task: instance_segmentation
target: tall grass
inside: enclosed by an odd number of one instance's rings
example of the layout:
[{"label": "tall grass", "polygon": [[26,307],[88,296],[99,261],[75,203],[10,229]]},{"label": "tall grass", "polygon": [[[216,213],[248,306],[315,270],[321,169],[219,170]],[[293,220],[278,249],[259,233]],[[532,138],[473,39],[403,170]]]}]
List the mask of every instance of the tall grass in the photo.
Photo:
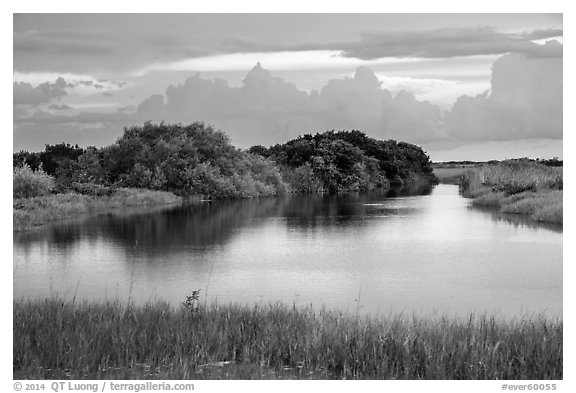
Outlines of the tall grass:
[{"label": "tall grass", "polygon": [[464,173],[471,167],[467,166],[447,167],[443,167],[433,166],[433,174],[438,178],[439,182],[445,184],[459,184],[461,178]]},{"label": "tall grass", "polygon": [[561,168],[550,167],[529,161],[515,160],[492,165],[486,165],[469,170],[462,177],[460,185],[462,193],[465,197],[472,198],[474,205],[498,207],[503,213],[520,214],[528,215],[535,220],[545,222],[563,224],[563,176]]},{"label": "tall grass", "polygon": [[18,198],[27,198],[46,195],[50,193],[54,189],[55,183],[54,178],[48,175],[40,168],[35,171],[32,170],[29,165],[25,163],[23,166],[13,168],[13,197]]},{"label": "tall grass", "polygon": [[237,379],[261,378],[378,379],[561,379],[563,360],[563,324],[561,319],[548,319],[542,316],[530,316],[506,322],[486,315],[472,315],[462,319],[442,317],[427,318],[403,315],[380,318],[360,317],[332,311],[275,304],[265,306],[215,305],[198,309],[175,309],[161,302],[139,306],[111,302],[103,304],[50,300],[15,301],[13,310],[13,371],[15,379],[109,378],[138,379],[232,378]]},{"label": "tall grass", "polygon": [[19,231],[37,227],[54,221],[78,217],[87,214],[122,207],[167,204],[181,202],[182,198],[168,192],[139,189],[130,189],[120,188],[110,195],[106,196],[96,196],[71,193],[58,194],[28,198],[13,198],[13,230]]}]

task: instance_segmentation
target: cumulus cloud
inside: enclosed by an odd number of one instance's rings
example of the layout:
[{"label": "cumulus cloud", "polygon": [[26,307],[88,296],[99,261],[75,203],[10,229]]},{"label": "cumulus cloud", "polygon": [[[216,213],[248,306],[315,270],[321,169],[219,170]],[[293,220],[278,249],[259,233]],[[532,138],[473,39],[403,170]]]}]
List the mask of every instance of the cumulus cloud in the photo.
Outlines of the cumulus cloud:
[{"label": "cumulus cloud", "polygon": [[230,87],[226,81],[221,79],[207,80],[198,74],[188,79],[183,84],[168,87],[166,96],[154,95],[140,103],[137,111],[138,117],[156,121],[162,120],[185,122],[201,119],[227,131],[235,142],[247,146],[254,144],[272,144],[295,137],[304,133],[322,131],[328,129],[361,129],[376,137],[385,138],[406,138],[420,141],[435,137],[440,116],[440,110],[430,103],[418,101],[411,93],[403,92],[394,96],[388,90],[382,89],[380,81],[372,71],[365,67],[358,68],[353,77],[331,80],[319,91],[306,92],[298,89],[295,85],[275,76],[259,64],[248,73],[240,87]]},{"label": "cumulus cloud", "polygon": [[124,110],[111,113],[83,112],[73,116],[58,115],[44,111],[37,111],[28,117],[15,119],[16,123],[73,124],[103,123],[117,127],[119,133],[123,126],[150,120],[187,123],[202,120],[226,131],[237,145],[246,147],[256,144],[273,144],[293,138],[304,133],[313,133],[329,129],[360,129],[375,137],[419,141],[429,140],[438,136],[439,109],[430,103],[417,100],[412,93],[401,92],[394,95],[383,87],[373,71],[365,67],[358,68],[352,77],[331,80],[319,91],[306,92],[300,89],[257,64],[245,77],[240,87],[231,87],[224,79],[204,79],[198,73],[181,84],[168,87],[164,95],[155,94],[142,101],[133,112]]},{"label": "cumulus cloud", "polygon": [[458,99],[444,120],[444,128],[451,137],[460,140],[511,140],[525,138],[562,138],[562,126],[563,102],[562,93],[563,85],[562,72],[562,58],[533,58],[520,54],[509,54],[498,59],[493,66],[491,85],[491,90],[475,97],[463,96]]},{"label": "cumulus cloud", "polygon": [[[134,107],[129,107],[110,113],[83,112],[73,116],[65,116],[38,110],[31,115],[21,114],[15,120],[20,130],[40,124],[51,125],[66,124],[69,135],[74,126],[85,129],[69,142],[83,144],[87,126],[104,135],[120,134],[123,127],[149,120],[157,122],[186,123],[201,120],[225,131],[237,146],[246,147],[258,144],[269,145],[288,140],[302,134],[334,129],[359,129],[376,138],[401,140],[421,144],[444,140],[456,145],[472,141],[533,139],[538,138],[562,138],[562,59],[550,57],[532,57],[521,54],[510,54],[502,57],[494,64],[490,90],[478,96],[461,96],[450,110],[443,112],[435,104],[419,99],[411,92],[388,90],[369,68],[361,67],[351,76],[330,80],[318,91],[307,92],[299,89],[293,84],[276,76],[258,64],[248,73],[239,87],[232,87],[224,79],[207,79],[197,74],[176,85],[169,86],[164,93],[151,95]],[[15,143],[19,137],[15,131]]]},{"label": "cumulus cloud", "polygon": [[14,105],[37,105],[50,102],[54,99],[57,99],[67,95],[66,88],[70,87],[68,83],[62,78],[58,78],[54,83],[48,83],[50,82],[43,83],[35,87],[26,82],[13,82],[13,99]]},{"label": "cumulus cloud", "polygon": [[[67,74],[66,77],[51,73],[23,73],[15,72],[13,86],[13,99],[14,105],[37,106],[61,99],[66,96],[89,96],[97,94],[102,94],[106,96],[111,96],[111,91],[118,91],[130,85],[129,83],[124,81],[98,80],[86,75],[81,75]],[[62,109],[60,108],[50,108],[53,109]]]}]

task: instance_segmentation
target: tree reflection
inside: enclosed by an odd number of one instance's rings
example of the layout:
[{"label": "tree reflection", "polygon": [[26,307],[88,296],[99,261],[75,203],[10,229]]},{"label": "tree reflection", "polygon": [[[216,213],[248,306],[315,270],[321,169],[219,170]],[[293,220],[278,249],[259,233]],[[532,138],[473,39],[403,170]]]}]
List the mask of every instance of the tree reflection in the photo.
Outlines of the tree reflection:
[{"label": "tree reflection", "polygon": [[275,217],[284,221],[288,229],[309,231],[320,226],[328,227],[348,224],[353,221],[360,227],[366,223],[363,219],[367,217],[407,213],[399,208],[388,208],[384,205],[375,210],[370,204],[384,202],[390,197],[405,195],[421,195],[431,192],[428,188],[416,187],[384,193],[303,196],[297,195],[274,198],[264,198],[245,200],[224,200],[209,202],[197,202],[169,208],[162,207],[151,210],[116,211],[53,225],[40,230],[14,235],[14,242],[16,246],[27,248],[41,244],[56,248],[60,252],[68,252],[77,245],[79,241],[96,241],[100,240],[120,246],[129,255],[153,256],[178,250],[202,250],[222,246],[229,242],[231,237],[243,227],[257,224],[258,220]]}]

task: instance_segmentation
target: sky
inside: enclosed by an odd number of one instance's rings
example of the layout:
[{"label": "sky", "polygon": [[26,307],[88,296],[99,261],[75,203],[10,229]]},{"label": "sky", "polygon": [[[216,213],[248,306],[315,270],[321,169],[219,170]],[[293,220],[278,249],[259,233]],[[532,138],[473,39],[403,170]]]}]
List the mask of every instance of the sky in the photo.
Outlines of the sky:
[{"label": "sky", "polygon": [[422,145],[434,161],[498,159],[520,157],[562,157],[563,125],[563,30],[561,14],[13,14],[13,150],[39,151],[47,144],[64,142],[86,146],[106,146],[116,141],[124,127],[150,121],[188,124],[198,119],[225,131],[237,147],[282,143],[299,135],[334,129],[358,129],[375,138],[400,140]]}]

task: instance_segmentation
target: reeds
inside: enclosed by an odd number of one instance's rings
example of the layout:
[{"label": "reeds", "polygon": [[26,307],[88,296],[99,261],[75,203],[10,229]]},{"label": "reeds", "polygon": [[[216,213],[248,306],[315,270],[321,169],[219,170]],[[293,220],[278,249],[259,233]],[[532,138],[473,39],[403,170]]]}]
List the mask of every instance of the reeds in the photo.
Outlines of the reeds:
[{"label": "reeds", "polygon": [[287,378],[344,379],[561,379],[563,360],[562,344],[563,320],[534,315],[508,321],[485,315],[471,315],[467,318],[419,317],[400,314],[383,318],[374,318],[279,304],[249,306],[237,305],[218,305],[196,308],[175,308],[161,302],[139,306],[114,302],[104,303],[77,303],[55,299],[32,301],[15,301],[13,310],[13,371],[15,379],[94,379],[98,378],[147,379],[225,378],[240,379]]},{"label": "reeds", "polygon": [[529,215],[532,219],[543,222],[563,224],[563,180],[562,169],[522,160],[514,160],[492,165],[486,165],[469,170],[462,177],[460,185],[463,196],[473,199],[473,205],[498,207],[502,213]]},{"label": "reeds", "polygon": [[13,200],[13,231],[20,231],[40,226],[58,220],[74,218],[87,214],[120,207],[141,206],[178,203],[182,201],[181,197],[168,192],[142,189],[135,189],[119,188],[110,196],[94,196],[71,193],[58,194],[29,198],[19,198]]}]

